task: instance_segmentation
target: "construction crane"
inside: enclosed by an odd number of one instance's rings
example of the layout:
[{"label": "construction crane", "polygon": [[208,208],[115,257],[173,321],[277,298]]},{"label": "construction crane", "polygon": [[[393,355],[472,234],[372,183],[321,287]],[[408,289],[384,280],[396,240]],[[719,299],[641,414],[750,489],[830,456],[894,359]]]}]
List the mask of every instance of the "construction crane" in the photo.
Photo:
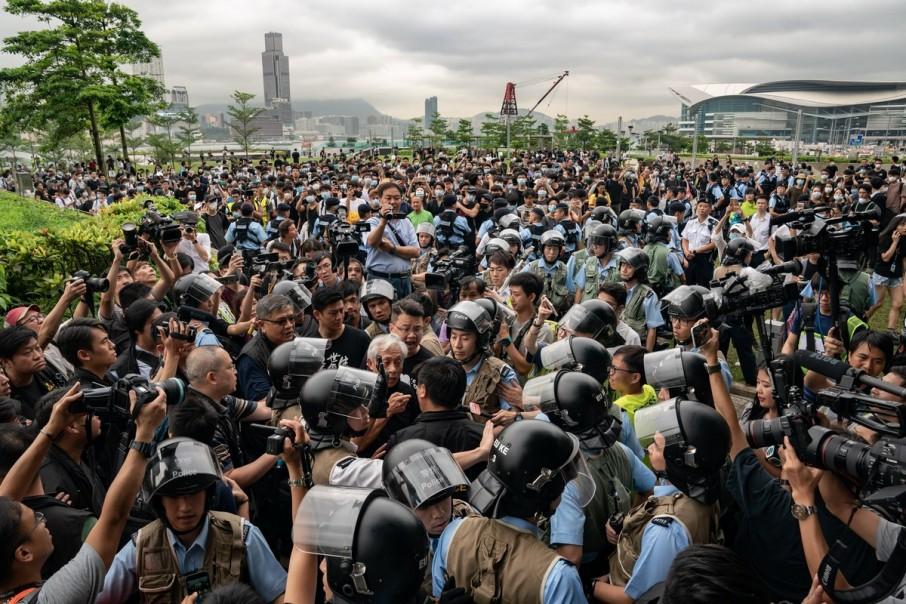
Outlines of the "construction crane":
[{"label": "construction crane", "polygon": [[[518,111],[515,92],[516,84],[512,82],[508,82],[505,88],[505,92],[500,114],[505,119],[506,127],[506,138],[507,148],[510,149],[510,116],[518,116]],[[526,114],[525,118],[530,117],[534,111],[569,74],[568,69],[559,75],[550,87]]]}]

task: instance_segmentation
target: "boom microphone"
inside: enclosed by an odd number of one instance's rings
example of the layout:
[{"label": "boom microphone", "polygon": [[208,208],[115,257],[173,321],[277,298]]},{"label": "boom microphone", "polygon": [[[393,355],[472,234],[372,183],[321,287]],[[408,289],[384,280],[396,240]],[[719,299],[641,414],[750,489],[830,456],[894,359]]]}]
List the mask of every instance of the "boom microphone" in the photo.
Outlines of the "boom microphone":
[{"label": "boom microphone", "polygon": [[802,274],[805,268],[805,265],[801,259],[794,259],[777,265],[769,266],[763,269],[759,268],[758,272],[766,275],[770,275],[790,273],[797,276]]},{"label": "boom microphone", "polygon": [[855,389],[856,385],[860,385],[877,388],[906,400],[906,388],[896,386],[866,374],[863,370],[852,367],[846,363],[823,354],[811,351],[797,350],[793,355],[796,363],[804,367],[827,377],[836,382],[839,387],[846,389]]}]

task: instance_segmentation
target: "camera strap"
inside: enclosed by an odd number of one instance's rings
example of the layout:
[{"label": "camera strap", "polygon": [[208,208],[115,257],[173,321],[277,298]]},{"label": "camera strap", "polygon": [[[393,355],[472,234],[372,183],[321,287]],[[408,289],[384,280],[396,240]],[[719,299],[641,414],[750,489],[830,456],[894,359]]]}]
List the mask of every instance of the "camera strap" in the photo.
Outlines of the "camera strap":
[{"label": "camera strap", "polygon": [[398,232],[394,227],[388,219],[386,226],[390,229],[390,230],[395,240],[395,243],[400,246],[404,246],[405,244],[402,238]]}]

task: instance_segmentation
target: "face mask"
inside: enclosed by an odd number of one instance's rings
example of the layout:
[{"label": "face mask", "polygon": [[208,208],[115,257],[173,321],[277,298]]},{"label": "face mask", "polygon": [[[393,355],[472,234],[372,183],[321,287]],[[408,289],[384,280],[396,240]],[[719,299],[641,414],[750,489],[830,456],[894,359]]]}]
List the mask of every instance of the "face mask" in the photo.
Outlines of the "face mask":
[{"label": "face mask", "polygon": [[811,199],[816,200],[821,199],[822,195],[821,192],[813,192],[811,195]]},{"label": "face mask", "polygon": [[548,207],[549,213],[553,213],[556,209],[556,204],[550,204]]},{"label": "face mask", "polygon": [[831,193],[833,190],[833,188],[829,186],[828,186],[823,190],[827,193]]},{"label": "face mask", "polygon": [[305,197],[306,202],[311,203],[315,201],[316,200],[315,196],[311,195],[309,195]]},{"label": "face mask", "polygon": [[321,193],[321,198],[325,200],[329,198],[330,196],[330,192],[328,191],[326,191]]},{"label": "face mask", "polygon": [[218,205],[217,202],[209,202],[207,205],[209,209],[216,209]]},{"label": "face mask", "polygon": [[237,219],[241,217],[241,212],[239,211],[234,211],[233,213],[233,217]]},{"label": "face mask", "polygon": [[526,183],[527,182],[525,178],[517,178],[517,184],[520,186],[524,186]]},{"label": "face mask", "polygon": [[315,191],[319,191],[320,189],[320,184],[315,184],[314,186],[313,184],[313,188]]},{"label": "face mask", "polygon": [[741,237],[741,234],[737,232],[734,231],[729,233],[729,239],[732,240],[737,239]]},{"label": "face mask", "polygon": [[441,197],[443,194],[443,189],[435,189],[434,192],[435,197]]},{"label": "face mask", "polygon": [[897,177],[895,176],[889,176],[888,178],[888,182],[893,183],[897,180]]},{"label": "face mask", "polygon": [[835,201],[839,202],[843,200],[844,198],[845,197],[841,194],[835,194],[833,198]]},{"label": "face mask", "polygon": [[466,196],[466,201],[470,203],[474,202],[475,200],[475,195],[469,194],[467,195]]},{"label": "face mask", "polygon": [[804,184],[804,180],[802,179],[796,179],[796,181],[795,181],[798,186],[802,186]]},{"label": "face mask", "polygon": [[417,188],[415,194],[417,198],[421,199],[425,197],[425,193],[424,189],[419,188],[418,190]]},{"label": "face mask", "polygon": [[819,178],[821,182],[826,181],[827,177],[827,175],[825,174],[821,174]]},{"label": "face mask", "polygon": [[538,191],[538,199],[541,200],[545,199],[547,196],[547,192],[544,190],[540,190],[542,191]]},{"label": "face mask", "polygon": [[188,198],[189,201],[194,201],[196,200],[196,196],[194,195],[189,195]]}]

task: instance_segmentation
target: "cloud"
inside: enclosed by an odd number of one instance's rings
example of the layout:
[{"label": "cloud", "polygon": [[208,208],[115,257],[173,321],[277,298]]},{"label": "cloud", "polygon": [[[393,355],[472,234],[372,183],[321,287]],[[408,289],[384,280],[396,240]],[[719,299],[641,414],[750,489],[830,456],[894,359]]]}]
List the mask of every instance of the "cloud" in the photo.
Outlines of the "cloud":
[{"label": "cloud", "polygon": [[[290,56],[291,90],[294,99],[364,97],[385,113],[404,118],[422,115],[424,97],[438,95],[441,114],[460,117],[499,109],[506,81],[527,82],[516,87],[519,107],[531,107],[562,70],[569,69],[572,75],[538,109],[547,113],[587,114],[600,122],[661,113],[677,115],[679,107],[666,88],[673,82],[756,82],[782,79],[901,80],[897,57],[902,54],[901,32],[906,30],[906,14],[897,0],[862,0],[856,15],[851,3],[838,0],[800,0],[794,10],[780,10],[776,5],[729,0],[708,4],[690,0],[577,0],[567,3],[554,0],[459,0],[441,3],[408,0],[307,2],[215,0],[130,0],[127,4],[138,12],[147,34],[162,48],[167,85],[186,85],[192,103],[225,102],[232,90],[239,89],[262,95],[261,58],[265,31],[282,31],[285,53]],[[0,22],[1,36],[36,26],[33,22],[4,14]],[[18,58],[0,54],[0,66],[15,65]]]}]

